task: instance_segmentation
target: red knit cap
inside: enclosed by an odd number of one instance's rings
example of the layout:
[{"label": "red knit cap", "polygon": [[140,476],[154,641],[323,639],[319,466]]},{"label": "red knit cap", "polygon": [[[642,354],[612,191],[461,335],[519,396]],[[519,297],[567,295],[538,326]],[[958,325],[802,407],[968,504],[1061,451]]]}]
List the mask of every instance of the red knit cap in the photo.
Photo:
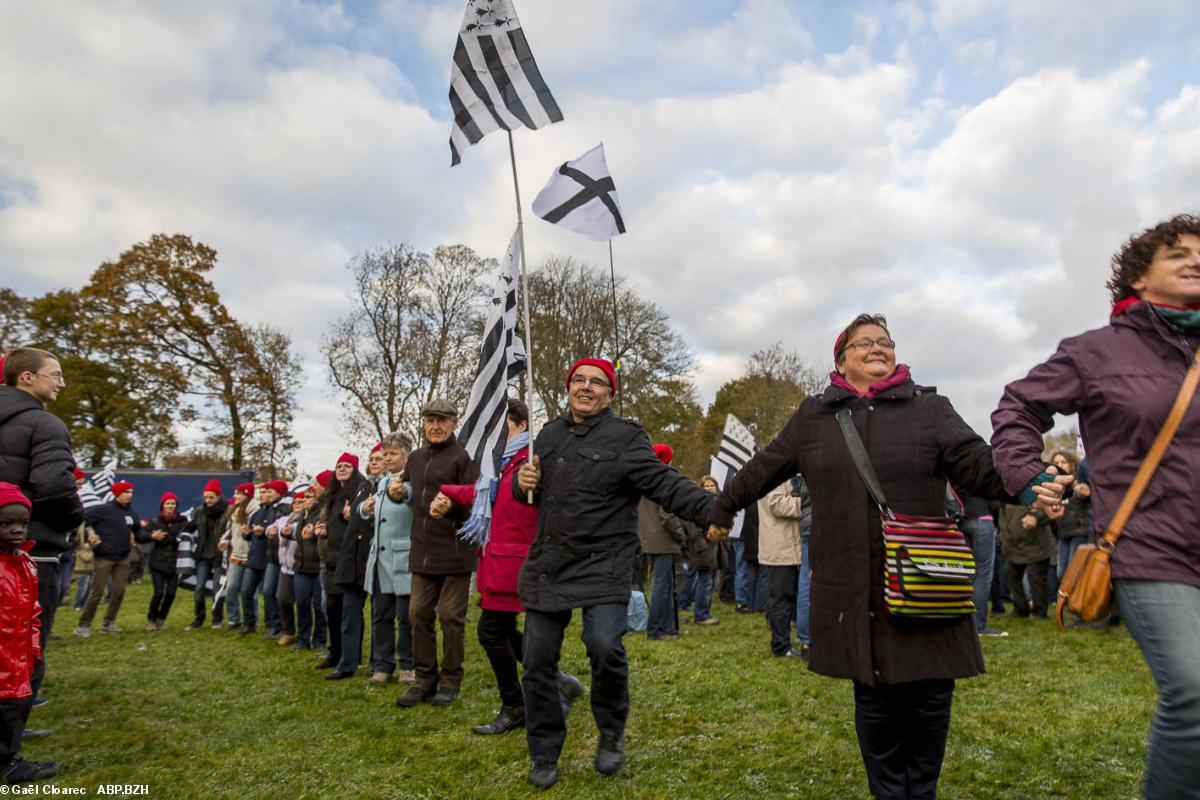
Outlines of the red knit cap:
[{"label": "red knit cap", "polygon": [[16,504],[25,506],[27,510],[32,510],[32,505],[30,500],[25,496],[17,485],[0,481],[0,507]]},{"label": "red knit cap", "polygon": [[86,478],[86,474],[80,469],[77,467],[73,469],[72,473],[75,480],[78,480]]},{"label": "red knit cap", "polygon": [[287,494],[289,489],[287,482],[280,480],[273,480],[263,484],[264,487],[272,489],[282,496]]},{"label": "red knit cap", "polygon": [[666,464],[671,464],[674,455],[673,450],[668,444],[662,443],[654,444],[652,448],[659,460]]},{"label": "red knit cap", "polygon": [[178,496],[174,493],[170,491],[165,491],[160,498],[160,509],[167,500],[175,500],[178,504]]},{"label": "red knit cap", "polygon": [[573,375],[581,366],[590,366],[598,368],[607,376],[610,385],[615,393],[617,385],[614,365],[609,360],[594,358],[582,358],[573,364],[566,376],[566,383],[569,389],[570,382]]},{"label": "red knit cap", "polygon": [[355,455],[348,452],[343,452],[337,459],[335,465],[342,463],[350,463],[356,471],[359,467],[359,458]]},{"label": "red knit cap", "polygon": [[382,447],[382,443],[381,441],[371,448],[370,453],[375,453],[381,451]]},{"label": "red knit cap", "polygon": [[255,485],[252,483],[246,482],[248,483],[242,483],[235,487],[235,492],[240,493],[249,498],[253,498],[255,494]]},{"label": "red knit cap", "polygon": [[111,490],[113,497],[118,497],[128,491],[133,489],[134,487],[132,483],[125,481],[118,481],[112,485]]},{"label": "red knit cap", "polygon": [[331,478],[334,473],[330,470],[324,470],[316,475],[315,480],[323,489],[327,489]]},{"label": "red knit cap", "polygon": [[221,485],[219,481],[215,479],[212,479],[206,483],[203,491],[206,493],[211,492],[219,495],[223,494]]}]

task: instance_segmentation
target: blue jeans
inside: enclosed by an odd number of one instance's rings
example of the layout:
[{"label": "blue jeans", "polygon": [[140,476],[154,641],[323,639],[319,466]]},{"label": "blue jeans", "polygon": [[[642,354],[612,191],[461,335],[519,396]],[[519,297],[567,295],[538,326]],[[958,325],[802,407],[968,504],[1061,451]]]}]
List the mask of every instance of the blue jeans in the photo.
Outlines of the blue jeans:
[{"label": "blue jeans", "polygon": [[739,539],[733,539],[732,543],[734,559],[733,569],[734,573],[734,590],[735,604],[740,607],[749,606],[751,597],[751,580],[748,570],[749,566],[744,557],[745,543]]},{"label": "blue jeans", "polygon": [[973,601],[975,606],[977,619],[977,631],[983,631],[987,626],[988,612],[996,550],[996,529],[993,521],[989,519],[969,519],[962,524],[962,531],[967,537],[972,550],[976,566],[976,572],[973,584]]},{"label": "blue jeans", "polygon": [[[525,619],[523,667],[523,687],[526,709],[526,740],[531,760],[557,763],[566,736],[566,718],[561,696],[558,665],[564,633],[571,620],[572,611],[542,612],[528,609]],[[582,608],[582,638],[591,666],[592,682],[590,695],[592,711],[602,742],[621,741],[629,712],[628,657],[622,641],[626,631],[628,611],[625,603],[611,603]]]},{"label": "blue jeans", "polygon": [[1200,667],[1200,588],[1181,583],[1114,579],[1114,589],[1120,615],[1144,655],[1159,691],[1159,701],[1151,724],[1143,787],[1145,800],[1172,798],[1200,798]]},{"label": "blue jeans", "polygon": [[647,636],[656,637],[677,631],[677,626],[674,585],[674,557],[670,554],[655,554],[648,556],[651,560],[651,592],[647,630]]},{"label": "blue jeans", "polygon": [[1087,535],[1072,537],[1058,540],[1058,556],[1057,577],[1060,582],[1070,562],[1070,561],[1078,547],[1087,542]]},{"label": "blue jeans", "polygon": [[696,576],[694,594],[694,622],[698,623],[711,618],[711,603],[713,587],[714,570],[697,570],[692,573]]},{"label": "blue jeans", "polygon": [[796,621],[797,637],[802,645],[807,645],[811,643],[811,634],[809,618],[811,601],[811,568],[809,560],[809,537],[803,535],[800,540],[801,546],[801,563],[799,573],[796,605],[797,617]]},{"label": "blue jeans", "polygon": [[257,593],[265,577],[265,569],[258,569],[248,566],[244,566],[241,579],[240,594],[242,606],[242,619],[245,630],[252,631],[257,629],[258,619],[258,606]]},{"label": "blue jeans", "polygon": [[60,555],[59,578],[59,586],[64,596],[69,596],[69,590],[75,559],[75,554],[73,550],[67,550]]},{"label": "blue jeans", "polygon": [[[197,559],[195,563],[194,614],[193,624],[198,626],[204,624],[206,616],[206,582],[212,577],[214,570],[214,561],[203,559]],[[221,621],[220,615],[214,607],[213,618],[214,624]]]},{"label": "blue jeans", "polygon": [[325,619],[319,573],[310,574],[297,572],[294,577],[294,589],[297,618],[297,638],[300,646],[306,648],[312,647],[323,648],[325,644]]},{"label": "blue jeans", "polygon": [[92,573],[79,573],[76,578],[77,589],[73,606],[74,610],[81,610],[92,586],[93,578]]},{"label": "blue jeans", "polygon": [[698,576],[698,571],[692,568],[688,565],[686,568],[684,579],[677,593],[677,608],[680,610],[690,610],[695,600],[696,591]]},{"label": "blue jeans", "polygon": [[282,616],[277,598],[277,594],[280,574],[280,564],[268,562],[265,572],[261,589],[263,598],[264,616],[264,623],[267,630],[279,631],[282,627]]},{"label": "blue jeans", "polygon": [[226,618],[231,625],[236,625],[242,622],[240,599],[240,591],[244,566],[231,561],[226,572],[225,583],[225,596]]}]

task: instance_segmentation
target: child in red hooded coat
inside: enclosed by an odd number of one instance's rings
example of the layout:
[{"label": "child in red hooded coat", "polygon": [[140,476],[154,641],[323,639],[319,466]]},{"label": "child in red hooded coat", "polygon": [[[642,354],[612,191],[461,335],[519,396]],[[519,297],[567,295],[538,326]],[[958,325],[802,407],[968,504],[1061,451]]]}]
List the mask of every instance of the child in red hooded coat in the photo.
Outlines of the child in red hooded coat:
[{"label": "child in red hooded coat", "polygon": [[33,542],[25,542],[32,505],[28,498],[13,484],[0,482],[0,773],[6,783],[13,784],[43,779],[57,773],[58,763],[26,761],[20,757],[22,735],[32,704],[30,679],[37,663],[41,658],[40,631],[41,608],[37,600],[38,591],[37,570],[27,551],[32,549]]}]

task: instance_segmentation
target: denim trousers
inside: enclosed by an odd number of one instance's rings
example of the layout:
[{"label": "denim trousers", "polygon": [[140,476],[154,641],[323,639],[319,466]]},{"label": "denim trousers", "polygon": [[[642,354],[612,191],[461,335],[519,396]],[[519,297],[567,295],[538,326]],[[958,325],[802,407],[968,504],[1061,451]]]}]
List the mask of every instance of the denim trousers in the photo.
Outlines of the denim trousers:
[{"label": "denim trousers", "polygon": [[[223,597],[226,618],[231,625],[241,624],[242,620],[240,593],[244,569],[244,564],[235,563],[231,561],[228,566],[225,577],[225,593]],[[214,605],[214,622],[219,622],[219,616],[216,605]]]},{"label": "denim trousers", "polygon": [[[571,620],[572,611],[541,612],[527,609],[525,620],[523,674],[523,685],[526,707],[526,738],[531,761],[557,762],[565,739],[566,723],[559,681],[559,661],[564,633]],[[612,603],[582,608],[582,640],[590,662],[592,679],[590,699],[601,742],[621,742],[629,712],[628,659],[623,643],[628,611],[625,603]]]},{"label": "denim trousers", "polygon": [[809,536],[801,536],[801,562],[798,579],[796,606],[797,617],[796,622],[797,638],[803,646],[811,643],[810,613],[811,597],[811,570],[809,560]]},{"label": "denim trousers", "polygon": [[264,575],[261,590],[263,599],[264,623],[267,630],[279,631],[282,626],[282,619],[277,598],[276,598],[281,571],[278,563],[268,562]]},{"label": "denim trousers", "polygon": [[715,570],[696,570],[691,574],[695,575],[695,585],[693,594],[694,606],[693,621],[698,623],[711,618],[711,605]]},{"label": "denim trousers", "polygon": [[1116,579],[1113,584],[1120,616],[1144,655],[1159,692],[1159,701],[1151,723],[1143,786],[1145,800],[1164,800],[1168,798],[1200,798],[1200,639],[1200,588],[1182,583]]},{"label": "denim trousers", "polygon": [[343,602],[341,623],[341,655],[336,669],[341,672],[355,673],[362,659],[362,647],[364,632],[364,619],[363,612],[367,595],[363,588],[343,586]]},{"label": "denim trousers", "polygon": [[92,585],[93,579],[92,573],[78,573],[76,576],[76,592],[73,607],[76,611],[81,610]]},{"label": "denim trousers", "polygon": [[[194,611],[193,624],[199,626],[205,622],[207,605],[205,585],[214,572],[214,564],[212,560],[202,559],[195,559],[195,577],[196,583],[194,591]],[[220,615],[214,608],[213,619],[214,623],[221,621]]]},{"label": "denim trousers", "polygon": [[749,606],[751,597],[751,588],[748,567],[744,557],[745,543],[739,539],[733,539],[732,544],[734,558],[732,568],[734,580],[734,598],[736,606]]},{"label": "denim trousers", "polygon": [[976,566],[976,572],[973,584],[973,600],[976,611],[977,623],[977,630],[982,631],[986,628],[988,619],[988,602],[992,587],[992,577],[996,552],[996,529],[992,519],[969,519],[962,524],[962,531],[967,537],[972,550]]},{"label": "denim trousers", "polygon": [[678,628],[674,584],[674,556],[670,554],[654,554],[649,556],[651,560],[651,591],[647,629],[647,635],[653,637],[677,632]]},{"label": "denim trousers", "polygon": [[301,647],[324,647],[326,632],[319,573],[297,573],[293,576],[293,584],[297,617],[297,638]]},{"label": "denim trousers", "polygon": [[1070,561],[1078,547],[1087,542],[1087,535],[1082,535],[1058,540],[1058,554],[1057,577],[1060,582],[1069,565]]},{"label": "denim trousers", "polygon": [[685,610],[690,610],[694,602],[698,575],[698,571],[685,564],[685,571],[684,578],[677,590],[677,608],[682,611]]},{"label": "denim trousers", "polygon": [[59,556],[59,579],[58,584],[63,598],[68,597],[72,574],[75,561],[75,554],[73,550],[67,550]]},{"label": "denim trousers", "polygon": [[242,608],[242,621],[246,630],[256,630],[258,623],[258,605],[257,594],[264,580],[265,574],[265,569],[259,569],[244,565],[240,583],[240,593]]}]

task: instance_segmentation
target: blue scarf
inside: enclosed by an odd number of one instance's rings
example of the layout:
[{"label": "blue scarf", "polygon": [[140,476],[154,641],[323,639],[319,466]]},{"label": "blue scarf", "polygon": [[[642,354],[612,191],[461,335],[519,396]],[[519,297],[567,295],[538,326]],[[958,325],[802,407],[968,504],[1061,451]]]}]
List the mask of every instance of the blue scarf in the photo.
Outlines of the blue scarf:
[{"label": "blue scarf", "polygon": [[[475,497],[470,517],[460,529],[458,537],[482,549],[488,541],[492,515],[492,509],[497,499],[500,479],[481,475],[475,486]],[[529,433],[525,431],[511,438],[505,443],[500,471],[506,467],[519,452],[528,447]]]}]

